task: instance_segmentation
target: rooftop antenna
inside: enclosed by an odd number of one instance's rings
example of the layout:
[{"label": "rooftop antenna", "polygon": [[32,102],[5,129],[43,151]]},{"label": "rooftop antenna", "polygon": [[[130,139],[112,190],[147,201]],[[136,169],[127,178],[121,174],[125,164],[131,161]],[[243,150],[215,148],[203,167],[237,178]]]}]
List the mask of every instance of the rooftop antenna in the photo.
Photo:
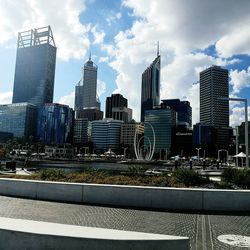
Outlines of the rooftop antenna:
[{"label": "rooftop antenna", "polygon": [[159,50],[159,41],[157,41],[157,57],[160,55]]}]

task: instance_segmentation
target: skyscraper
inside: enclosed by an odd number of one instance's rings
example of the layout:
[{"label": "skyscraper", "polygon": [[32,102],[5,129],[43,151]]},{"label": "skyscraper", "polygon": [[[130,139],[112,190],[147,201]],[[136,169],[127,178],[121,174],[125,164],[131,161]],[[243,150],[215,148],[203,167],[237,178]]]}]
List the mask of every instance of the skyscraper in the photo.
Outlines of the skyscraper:
[{"label": "skyscraper", "polygon": [[159,52],[159,46],[158,44],[157,55],[157,56],[150,66],[143,72],[142,77],[141,98],[141,122],[144,122],[145,111],[153,109],[155,107],[159,106],[160,102],[160,78],[161,58]]},{"label": "skyscraper", "polygon": [[48,26],[46,27],[40,28],[19,33],[18,36],[18,45],[17,49],[15,73],[14,81],[13,98],[12,102],[15,103],[26,102],[40,106],[44,104],[53,102],[54,82],[56,55],[56,49],[51,28]]},{"label": "skyscraper", "polygon": [[214,65],[203,71],[200,74],[200,123],[212,126],[216,129],[217,133],[216,144],[221,145],[227,145],[229,137],[229,102],[226,100],[220,100],[221,97],[228,98],[229,94],[228,69],[224,69],[219,66],[214,66]]},{"label": "skyscraper", "polygon": [[92,109],[94,108],[99,110],[100,108],[100,103],[97,99],[97,65],[95,65],[91,59],[91,55],[88,61],[84,64],[83,71],[83,75],[81,80],[75,88],[75,110],[82,109]]}]

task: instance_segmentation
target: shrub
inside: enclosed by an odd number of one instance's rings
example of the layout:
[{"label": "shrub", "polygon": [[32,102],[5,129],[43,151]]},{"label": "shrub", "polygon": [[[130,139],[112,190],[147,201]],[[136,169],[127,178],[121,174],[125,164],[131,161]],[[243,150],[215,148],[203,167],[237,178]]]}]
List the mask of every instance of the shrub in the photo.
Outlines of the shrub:
[{"label": "shrub", "polygon": [[38,174],[39,176],[42,180],[58,180],[66,178],[66,174],[65,171],[64,171],[60,169],[45,169],[41,170]]},{"label": "shrub", "polygon": [[250,188],[250,170],[244,169],[226,168],[228,169],[225,169],[222,175],[222,180],[228,184],[232,184],[237,186],[241,188],[247,189]]},{"label": "shrub", "polygon": [[193,170],[187,169],[177,169],[174,173],[173,175],[176,179],[177,182],[182,183],[186,186],[194,186],[202,184],[207,182],[209,182],[205,179],[198,173]]}]

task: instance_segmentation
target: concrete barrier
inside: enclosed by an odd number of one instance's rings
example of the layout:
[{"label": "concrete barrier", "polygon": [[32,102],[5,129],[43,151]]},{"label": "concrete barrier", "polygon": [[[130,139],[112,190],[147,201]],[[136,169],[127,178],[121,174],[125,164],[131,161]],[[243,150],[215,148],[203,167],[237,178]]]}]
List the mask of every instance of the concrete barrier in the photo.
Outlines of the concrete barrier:
[{"label": "concrete barrier", "polygon": [[78,250],[126,250],[130,249],[137,250],[166,250],[189,250],[189,239],[186,237],[170,236],[166,235],[142,233],[136,232],[86,227],[53,223],[14,219],[0,217],[0,249],[9,250],[20,250],[27,249],[42,250],[46,249],[61,250],[67,250],[71,249]]},{"label": "concrete barrier", "polygon": [[37,197],[37,188],[38,182],[36,181],[24,180],[14,179],[2,178],[4,179],[0,179],[0,194],[12,196],[29,198],[36,199]]},{"label": "concrete barrier", "polygon": [[90,204],[97,204],[115,206],[121,206],[142,208],[157,209],[190,210],[203,211],[250,212],[250,190],[225,190],[205,189],[183,188],[167,188],[153,187],[112,185],[90,184],[67,183],[59,182],[38,181],[0,178],[0,195],[37,199],[59,201]]},{"label": "concrete barrier", "polygon": [[188,189],[168,188],[146,187],[131,186],[111,185],[89,184],[84,184],[83,199],[83,203],[112,205],[123,206],[137,207],[152,208],[173,209],[186,210],[202,210],[202,191],[199,189]]},{"label": "concrete barrier", "polygon": [[207,190],[203,191],[203,210],[206,211],[240,211],[249,212],[250,210],[250,190]]},{"label": "concrete barrier", "polygon": [[36,191],[37,195],[37,199],[48,200],[60,201],[69,202],[81,203],[82,201],[83,185],[81,184],[70,183],[54,182],[37,182],[37,187]]}]

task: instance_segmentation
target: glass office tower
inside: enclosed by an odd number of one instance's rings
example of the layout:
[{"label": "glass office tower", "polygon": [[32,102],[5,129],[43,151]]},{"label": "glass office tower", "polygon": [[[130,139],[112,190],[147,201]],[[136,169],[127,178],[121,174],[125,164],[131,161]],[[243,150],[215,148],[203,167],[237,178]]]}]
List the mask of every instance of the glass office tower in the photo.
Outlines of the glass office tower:
[{"label": "glass office tower", "polygon": [[155,134],[155,152],[160,152],[161,150],[165,151],[167,149],[169,153],[171,147],[172,139],[172,130],[173,128],[176,124],[176,112],[173,110],[167,107],[166,109],[159,109],[149,110],[145,111],[145,127],[144,134],[145,138],[149,138],[144,140],[144,145],[145,149],[150,147],[149,139],[151,143],[152,146],[153,140],[153,133],[149,123],[151,124],[154,130]]},{"label": "glass office tower", "polygon": [[160,76],[161,58],[159,54],[159,50],[158,48],[157,56],[150,66],[143,72],[142,77],[141,98],[141,122],[144,122],[145,111],[153,109],[154,107],[158,107],[160,103]]},{"label": "glass office tower", "polygon": [[39,108],[38,113],[37,136],[44,144],[49,145],[62,145],[65,143],[71,143],[73,134],[73,110],[66,105],[51,103],[49,103]]},{"label": "glass office tower", "polygon": [[28,102],[40,106],[46,103],[53,103],[54,82],[56,55],[56,49],[51,28],[49,26],[41,28],[18,33],[18,43],[16,59],[16,63],[14,81],[13,97],[12,101],[13,103]]},{"label": "glass office tower", "polygon": [[35,136],[36,124],[37,113],[37,109],[36,106],[28,103],[19,103],[15,104],[10,104],[0,105],[0,131],[5,132],[13,133],[14,138],[15,137],[20,138],[27,140],[30,136]]}]

